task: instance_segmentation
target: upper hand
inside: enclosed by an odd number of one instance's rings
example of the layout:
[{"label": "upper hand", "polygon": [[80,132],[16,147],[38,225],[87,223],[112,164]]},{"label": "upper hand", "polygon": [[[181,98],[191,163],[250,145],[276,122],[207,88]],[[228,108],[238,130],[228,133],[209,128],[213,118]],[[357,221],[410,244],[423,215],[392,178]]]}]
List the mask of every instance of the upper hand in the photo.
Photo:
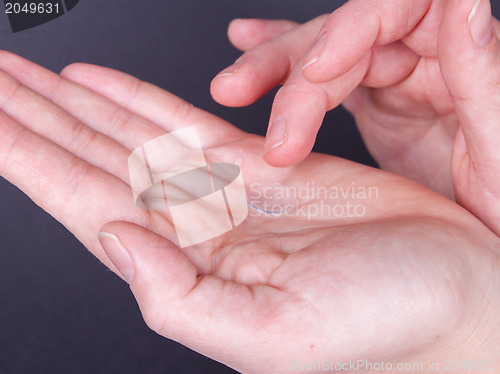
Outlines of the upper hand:
[{"label": "upper hand", "polygon": [[500,31],[500,23],[492,18],[488,0],[481,0],[469,24],[468,20],[476,0],[441,1],[352,0],[328,16],[322,16],[303,25],[283,21],[237,20],[230,25],[229,36],[235,46],[246,51],[240,59],[241,63],[225,70],[212,82],[212,95],[222,104],[233,106],[248,105],[277,84],[285,83],[276,95],[271,115],[271,123],[285,125],[272,126],[268,132],[265,159],[272,165],[285,166],[297,163],[309,153],[325,113],[342,102],[353,113],[367,147],[382,168],[413,179],[450,198],[454,198],[500,234],[500,155],[497,150],[500,139],[500,42],[495,32],[478,26],[481,16],[488,26],[488,20]]}]

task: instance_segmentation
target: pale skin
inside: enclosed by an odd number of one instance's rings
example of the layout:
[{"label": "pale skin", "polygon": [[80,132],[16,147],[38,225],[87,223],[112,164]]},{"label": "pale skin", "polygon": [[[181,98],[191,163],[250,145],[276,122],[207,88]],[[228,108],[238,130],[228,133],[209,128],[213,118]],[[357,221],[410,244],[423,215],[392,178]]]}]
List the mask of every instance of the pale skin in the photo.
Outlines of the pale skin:
[{"label": "pale skin", "polygon": [[[281,145],[269,151],[274,142],[268,139],[266,161],[275,166],[288,166],[300,161],[310,152],[325,112],[342,103],[353,114],[368,149],[382,168],[413,179],[450,198],[454,198],[500,235],[500,155],[498,151],[500,106],[500,22],[492,18],[488,0],[483,0],[474,12],[476,16],[488,16],[493,26],[476,44],[471,36],[473,22],[468,20],[477,0],[462,0],[448,1],[352,0],[329,16],[322,16],[301,26],[288,21],[236,20],[229,26],[229,38],[235,46],[246,51],[240,58],[241,64],[226,69],[212,81],[212,96],[220,103],[231,106],[241,106],[250,104],[280,82],[285,83],[275,97],[270,121],[281,116],[286,122],[286,139]],[[327,42],[318,61],[308,65],[318,35],[328,35]]]},{"label": "pale skin", "polygon": [[[495,360],[500,344],[498,312],[500,305],[500,238],[484,222],[456,203],[407,178],[326,155],[311,154],[294,166],[274,167],[264,160],[265,139],[242,131],[156,87],[111,69],[82,64],[70,65],[59,76],[8,52],[0,53],[0,174],[25,192],[30,198],[62,223],[102,262],[128,282],[148,325],[157,332],[245,373],[290,373],[290,360],[309,362],[327,360],[342,362],[361,359],[376,362],[421,362],[450,359],[467,360]],[[367,214],[355,217],[250,216],[242,225],[225,235],[196,246],[179,249],[168,212],[147,212],[135,206],[128,182],[127,159],[131,151],[147,141],[172,130],[195,124],[208,159],[213,162],[242,162],[241,168],[247,187],[256,182],[277,182],[287,186],[299,186],[311,181],[326,187],[351,185],[377,187],[378,197],[362,201]],[[132,267],[121,273],[123,263],[102,248],[96,234],[101,231],[117,236],[133,261]],[[299,202],[308,206],[320,203],[313,199]]]},{"label": "pale skin", "polygon": [[[437,359],[491,359],[498,344],[499,238],[460,206],[420,185],[399,176],[326,155],[312,154],[295,167],[274,168],[261,159],[265,139],[243,132],[160,89],[114,70],[82,64],[69,66],[59,76],[5,51],[0,58],[2,95],[0,172],[71,231],[90,251],[117,274],[122,275],[99,245],[96,235],[100,230],[117,236],[126,247],[133,261],[133,274],[128,280],[147,323],[154,330],[245,373],[288,373],[290,360],[300,361],[361,359],[390,362]],[[161,212],[151,213],[135,206],[128,182],[126,159],[134,147],[169,130],[195,124],[210,162],[231,162],[243,158],[242,170],[247,186],[255,181],[278,182],[290,186],[312,181],[324,186],[349,186],[354,180],[358,186],[378,187],[379,198],[364,201],[366,216],[354,218],[256,217],[252,215],[236,230],[201,245],[179,250],[169,217]],[[310,205],[317,201],[302,201]]]}]

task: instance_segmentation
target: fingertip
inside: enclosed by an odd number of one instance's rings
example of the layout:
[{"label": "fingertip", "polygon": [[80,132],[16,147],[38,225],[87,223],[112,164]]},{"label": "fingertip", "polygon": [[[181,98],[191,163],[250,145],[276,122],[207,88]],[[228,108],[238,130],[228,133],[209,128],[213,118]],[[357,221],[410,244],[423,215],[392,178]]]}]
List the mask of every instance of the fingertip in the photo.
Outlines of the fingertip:
[{"label": "fingertip", "polygon": [[319,35],[313,44],[308,54],[305,58],[302,68],[302,73],[305,78],[309,81],[313,83],[320,83],[326,81],[324,75],[318,75],[317,70],[313,65],[318,64],[328,46],[328,34],[326,30],[321,31]]},{"label": "fingertip", "polygon": [[292,21],[284,20],[247,19],[238,18],[231,21],[228,27],[228,37],[233,46],[240,50],[245,51],[257,45],[265,42],[298,26],[298,23]]},{"label": "fingertip", "polygon": [[[315,137],[308,133],[307,128],[296,128],[297,124],[293,120],[289,123],[280,115],[272,120],[268,128],[265,141],[264,152],[264,159],[274,166],[284,167],[292,165],[304,159],[310,152],[313,146]],[[291,134],[288,133],[291,129]]]},{"label": "fingertip", "polygon": [[66,78],[71,76],[80,71],[80,68],[85,64],[79,63],[73,63],[66,66],[60,71],[59,75]]},{"label": "fingertip", "polygon": [[226,68],[213,79],[210,85],[210,91],[213,99],[220,104],[230,107],[240,107],[250,105],[260,98],[262,92],[257,89],[255,80],[248,77],[250,73],[249,71],[243,72],[238,71],[228,72]]},{"label": "fingertip", "polygon": [[469,28],[471,36],[475,44],[479,47],[486,47],[490,42],[492,38],[494,32],[493,27],[492,12],[490,0],[477,0],[471,12],[468,17]]},{"label": "fingertip", "polygon": [[[438,56],[444,80],[448,88],[454,97],[459,97],[463,99],[483,96],[487,94],[487,88],[498,88],[498,75],[494,67],[500,55],[500,42],[494,30],[494,23],[490,10],[490,4],[488,0],[475,1],[471,0],[463,2],[449,2],[438,33]],[[478,24],[483,22],[484,30],[475,36],[474,31],[478,32]],[[485,33],[489,36],[480,35]]]},{"label": "fingertip", "polygon": [[252,31],[248,28],[248,24],[247,20],[239,18],[231,20],[228,26],[227,33],[228,38],[232,45],[239,50],[244,51],[251,47],[249,40],[251,38],[248,34]]},{"label": "fingertip", "polygon": [[[131,267],[135,270],[131,285],[136,296],[138,291],[150,292],[166,286],[182,293],[191,287],[197,275],[197,271],[194,266],[180,249],[170,240],[141,226],[129,222],[116,221],[105,224],[101,229],[98,238],[110,239],[113,243],[119,243],[122,248],[121,252],[114,250],[123,256],[110,259],[120,271],[124,273],[120,267],[126,264],[125,275]],[[124,253],[128,255],[133,265],[127,265]],[[111,254],[105,248],[106,254]]]},{"label": "fingertip", "polygon": [[274,101],[264,149],[264,160],[272,166],[283,167],[293,165],[303,160],[311,151],[314,145],[317,133],[321,125],[327,109],[328,100],[325,91],[319,86],[311,84],[296,76],[295,78],[287,82],[277,93]]},{"label": "fingertip", "polygon": [[263,159],[270,165],[277,167],[286,167],[294,165],[305,159],[309,155],[313,148],[319,126],[315,123],[304,123],[297,117],[293,117],[288,121],[281,116],[277,116],[272,121],[269,127],[265,143]]},{"label": "fingertip", "polygon": [[288,167],[297,164],[306,158],[312,150],[315,142],[317,131],[319,127],[314,123],[301,123],[294,120],[289,121],[285,121],[280,115],[271,122],[266,139],[263,158],[270,165],[276,167]]},{"label": "fingertip", "polygon": [[72,63],[66,66],[61,70],[60,75],[64,75],[66,76],[74,74],[78,75],[86,73],[94,73],[105,70],[115,71],[111,69],[103,66],[80,62],[75,62],[77,63]]},{"label": "fingertip", "polygon": [[289,58],[286,52],[270,42],[251,49],[241,56],[235,63],[218,74],[211,82],[211,92],[213,99],[223,105],[234,107],[246,106],[252,104],[272,89],[286,78],[289,72]]},{"label": "fingertip", "polygon": [[62,69],[59,75],[64,78],[74,82],[84,84],[89,82],[96,83],[94,78],[97,76],[101,76],[103,71],[113,71],[107,68],[91,64],[83,63],[77,62],[79,63],[73,63],[68,65]]},{"label": "fingertip", "polygon": [[238,31],[238,29],[239,23],[243,20],[244,22],[244,19],[240,18],[234,18],[229,22],[228,29],[228,34],[229,34],[233,31]]}]

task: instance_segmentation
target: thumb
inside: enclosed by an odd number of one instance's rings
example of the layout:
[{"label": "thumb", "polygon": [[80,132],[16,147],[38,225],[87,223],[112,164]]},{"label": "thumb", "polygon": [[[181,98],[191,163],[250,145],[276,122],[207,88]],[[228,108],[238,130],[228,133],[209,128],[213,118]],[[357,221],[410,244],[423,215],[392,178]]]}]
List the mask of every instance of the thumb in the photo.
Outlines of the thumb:
[{"label": "thumb", "polygon": [[[154,330],[158,330],[158,316],[156,311],[160,309],[172,310],[175,300],[179,300],[193,288],[197,280],[197,269],[182,251],[169,240],[140,226],[130,223],[117,221],[105,224],[97,235],[102,247],[114,266],[111,270],[128,282],[137,300],[146,323]],[[161,305],[163,300],[169,300],[170,306]]]},{"label": "thumb", "polygon": [[[247,359],[248,353],[257,343],[259,335],[254,333],[259,325],[258,310],[275,310],[277,302],[273,298],[277,292],[275,288],[258,286],[252,291],[249,286],[226,280],[210,275],[199,274],[197,268],[184,252],[169,240],[140,226],[124,222],[112,222],[103,226],[98,236],[104,250],[115,267],[114,271],[128,282],[137,301],[144,319],[148,326],[154,331],[218,361],[229,362],[237,368],[243,368],[250,363]],[[202,260],[206,252],[206,248],[190,248],[197,252],[191,253],[202,269],[201,273],[211,271]]]},{"label": "thumb", "polygon": [[448,2],[446,12],[440,27],[438,41],[438,56],[443,77],[450,94],[459,122],[459,130],[457,134],[452,166],[457,196],[457,200],[497,232],[500,233],[500,155],[497,150],[500,145],[500,41],[495,29],[500,30],[498,22],[492,17],[490,0],[462,0]]}]

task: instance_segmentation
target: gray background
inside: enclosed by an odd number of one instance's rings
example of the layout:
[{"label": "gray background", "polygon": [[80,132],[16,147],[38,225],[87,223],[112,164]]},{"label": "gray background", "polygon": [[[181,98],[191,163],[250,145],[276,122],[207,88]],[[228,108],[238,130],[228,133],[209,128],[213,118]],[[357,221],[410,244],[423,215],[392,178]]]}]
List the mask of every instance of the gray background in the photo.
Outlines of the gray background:
[{"label": "gray background", "polygon": [[[127,286],[89,254],[81,244],[55,220],[35,205],[16,188],[0,177],[0,374],[29,373],[233,373],[230,369],[151,332],[144,323],[134,299]],[[81,0],[79,5],[67,14],[47,24],[13,35],[0,5],[0,48],[14,52],[57,72],[71,62],[86,62],[107,66],[124,71],[170,91],[199,107],[224,118],[250,132],[265,134],[273,93],[248,108],[233,109],[223,107],[212,100],[209,93],[209,82],[221,69],[231,64],[240,54],[227,41],[226,28],[231,19],[241,17],[286,18],[304,22],[322,13],[331,12],[344,1],[304,0],[244,1],[239,0],[193,1],[151,0],[145,1],[115,0]],[[315,150],[336,155],[369,164],[373,162],[363,146],[350,116],[340,108],[329,113],[321,130]],[[500,14],[498,4],[494,4],[496,15]]]}]

